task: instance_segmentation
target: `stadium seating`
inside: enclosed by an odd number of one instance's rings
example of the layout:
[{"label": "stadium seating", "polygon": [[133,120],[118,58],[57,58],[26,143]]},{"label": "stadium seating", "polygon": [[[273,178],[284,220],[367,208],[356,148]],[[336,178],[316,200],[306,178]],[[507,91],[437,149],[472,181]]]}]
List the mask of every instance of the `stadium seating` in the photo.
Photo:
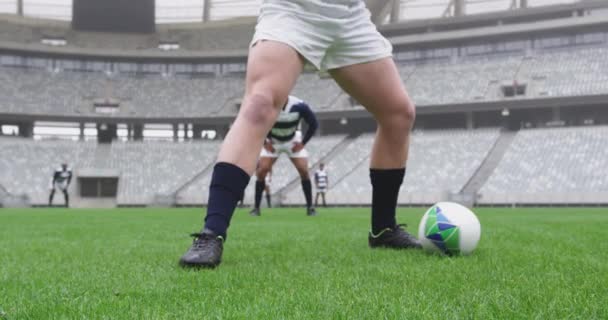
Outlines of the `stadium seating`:
[{"label": "stadium seating", "polygon": [[0,182],[11,194],[18,195],[26,194],[32,204],[47,204],[53,171],[65,160],[76,173],[83,163],[91,162],[93,157],[96,144],[87,142],[57,141],[50,141],[40,142],[28,139],[14,138],[0,138],[0,149],[3,155],[11,155],[0,157]]},{"label": "stadium seating", "polygon": [[[120,174],[117,205],[149,205],[159,196],[176,196],[177,203],[184,205],[201,205],[207,202],[210,171],[219,147],[219,141],[177,143],[167,142],[118,142],[106,147],[109,153],[104,161],[97,160],[100,146],[93,142],[43,141],[11,137],[0,137],[0,148],[5,156],[0,157],[0,185],[14,196],[27,195],[32,204],[46,204],[53,170],[63,161],[68,161],[77,178],[81,169],[111,169]],[[608,165],[608,126],[538,129],[523,130],[518,133],[498,166],[481,189],[479,202],[483,204],[528,203],[599,203],[608,199],[608,176],[603,173]],[[398,201],[403,204],[429,203],[448,198],[449,194],[459,192],[477,170],[497,140],[499,133],[497,129],[418,131],[413,134],[407,175]],[[368,165],[373,135],[366,134],[351,140],[342,135],[317,137],[309,145],[311,167],[324,158],[330,178],[329,203],[334,204],[368,204],[371,200]],[[272,188],[274,194],[280,193],[282,199],[273,199],[289,205],[304,204],[297,173],[286,158],[280,158],[274,170]],[[255,177],[246,191],[246,204],[252,204],[253,198]]]},{"label": "stadium seating", "polygon": [[152,203],[156,195],[171,194],[215,160],[220,142],[171,143],[167,142],[140,142],[116,143],[112,145],[108,163],[103,163],[101,168],[95,159],[97,144],[90,142],[52,141],[37,141],[19,138],[0,138],[0,148],[4,154],[10,154],[10,157],[0,157],[0,183],[13,195],[28,194],[31,204],[46,204],[53,170],[63,161],[67,161],[77,177],[80,169],[96,167],[100,169],[115,169],[119,172],[119,185],[117,201],[119,205],[144,205]]},{"label": "stadium seating", "polygon": [[575,50],[564,49],[557,51],[551,51],[541,54],[530,56],[523,60],[520,71],[516,77],[528,81],[532,84],[537,95],[542,96],[568,96],[587,95],[608,92],[608,52],[608,48],[601,47],[599,48],[590,48]]},{"label": "stadium seating", "polygon": [[118,169],[120,173],[120,180],[117,200],[118,204],[143,205],[152,203],[156,195],[170,195],[187,182],[194,176],[206,168],[215,158],[220,143],[215,142],[193,143],[147,142],[130,142],[128,143],[113,143],[112,147],[110,168]]},{"label": "stadium seating", "polygon": [[[365,134],[360,136],[356,139],[350,142],[348,146],[334,157],[326,161],[326,169],[329,175],[330,185],[333,185],[339,182],[347,176],[353,170],[363,163],[367,164],[369,155],[373,141],[374,134]],[[302,192],[300,187],[296,187],[285,194],[282,200],[285,204],[303,204],[304,202]]]},{"label": "stadium seating", "polygon": [[[200,177],[194,182],[186,187],[182,192],[178,193],[178,203],[185,204],[202,204],[207,202],[208,192],[208,186],[210,179],[211,171]],[[332,136],[314,137],[307,146],[310,155],[309,162],[311,166],[319,161],[331,151],[335,147],[344,140],[345,135],[330,135]],[[276,192],[283,188],[289,183],[298,179],[298,175],[288,158],[281,156],[273,168],[271,191]],[[253,203],[254,196],[255,176],[251,181],[245,193],[245,202],[249,204]]]},{"label": "stadium seating", "polygon": [[93,105],[95,100],[108,99],[121,102],[119,108],[115,115],[131,117],[191,117],[214,116],[229,100],[242,96],[243,81],[241,77],[203,78],[186,79],[177,77],[164,78],[159,75],[139,77],[127,75],[118,75],[109,77],[101,73],[71,72],[52,72],[42,69],[23,69],[0,67],[0,95],[8,98],[0,101],[0,111],[8,113],[95,116]]},{"label": "stadium seating", "polygon": [[489,90],[492,83],[498,83],[505,80],[513,81],[522,57],[514,56],[479,56],[479,57],[459,59],[455,61],[438,61],[418,64],[413,71],[407,78],[402,74],[405,80],[405,84],[417,105],[445,104],[467,102],[483,100],[496,100],[499,96]]},{"label": "stadium seating", "polygon": [[608,176],[606,172],[608,165],[608,127],[578,127],[574,128],[561,128],[522,130],[517,135],[498,166],[480,191],[481,195],[480,203],[564,203],[605,202],[608,197]]},{"label": "stadium seating", "polygon": [[[217,76],[209,74],[204,77],[191,75],[133,74],[116,72],[109,75],[99,72],[81,72],[40,69],[29,69],[0,66],[0,95],[6,97],[0,101],[0,112],[18,114],[45,114],[95,116],[94,102],[104,98],[121,103],[116,115],[127,117],[209,117],[234,115],[238,110],[238,102],[242,96],[244,80],[242,72]],[[447,60],[435,60],[399,64],[400,72],[408,91],[418,106],[435,105],[483,101],[495,101],[503,99],[501,85],[517,81],[528,85],[525,98],[552,96],[570,96],[608,93],[608,48],[597,47],[541,52],[525,57],[520,55],[503,55],[464,57]],[[333,80],[319,77],[313,73],[304,73],[298,81],[293,94],[307,100],[318,112],[352,109],[351,103],[343,103],[343,92]]]},{"label": "stadium seating", "polygon": [[[399,202],[404,204],[411,203],[431,203],[445,197],[447,193],[459,192],[481,164],[498,137],[499,133],[497,129],[482,129],[480,130],[462,130],[428,131],[416,132],[412,138],[411,147],[406,178],[400,194]],[[342,155],[328,161],[328,171],[330,178],[330,185],[328,198],[332,204],[368,204],[371,200],[371,186],[369,180],[369,164],[366,160],[369,156],[371,149],[371,135],[364,135],[355,141],[352,147],[347,148]],[[302,204],[301,197],[297,197],[297,191],[294,190],[286,196],[286,203],[295,204]],[[352,162],[340,169],[343,160],[350,158]]]}]

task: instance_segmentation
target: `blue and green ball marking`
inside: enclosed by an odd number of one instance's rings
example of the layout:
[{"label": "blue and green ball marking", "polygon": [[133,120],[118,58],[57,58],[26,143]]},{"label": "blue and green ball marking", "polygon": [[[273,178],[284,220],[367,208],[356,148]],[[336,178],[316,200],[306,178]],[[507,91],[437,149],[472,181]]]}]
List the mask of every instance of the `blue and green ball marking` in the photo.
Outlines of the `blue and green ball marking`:
[{"label": "blue and green ball marking", "polygon": [[425,228],[425,237],[431,241],[438,248],[444,253],[449,255],[458,254],[460,251],[459,243],[460,243],[458,226],[451,223],[443,213],[439,206],[433,206],[428,213]]}]

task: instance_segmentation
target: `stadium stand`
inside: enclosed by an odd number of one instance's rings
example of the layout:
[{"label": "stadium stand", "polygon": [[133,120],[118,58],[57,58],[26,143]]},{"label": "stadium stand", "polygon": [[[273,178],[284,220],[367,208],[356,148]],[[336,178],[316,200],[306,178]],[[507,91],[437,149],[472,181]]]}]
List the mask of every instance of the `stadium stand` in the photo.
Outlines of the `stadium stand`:
[{"label": "stadium stand", "polygon": [[[0,102],[0,112],[14,114],[47,114],[79,116],[95,116],[94,102],[105,99],[119,103],[119,107],[115,115],[127,117],[206,117],[234,115],[243,92],[244,75],[237,73],[216,76],[211,73],[201,77],[195,74],[129,73],[76,72],[58,69],[49,70],[44,68],[20,68],[1,66],[0,71],[0,94],[3,98]],[[481,101],[497,101],[505,98],[501,90],[503,84],[523,83],[529,88],[522,98],[527,98],[587,95],[608,93],[608,47],[594,47],[542,52],[527,56],[519,55],[494,55],[456,58],[449,60],[434,60],[400,64],[400,71],[409,92],[419,107]],[[337,103],[343,92],[331,79],[322,79],[313,73],[304,73],[298,82],[293,94],[308,100],[318,111],[332,111],[353,107],[349,104]]]},{"label": "stadium stand", "polygon": [[[119,175],[117,205],[151,205],[157,195],[175,195],[178,205],[204,205],[207,201],[210,170],[219,147],[219,141],[178,143],[166,142],[117,142],[111,145],[109,154],[103,162],[97,159],[100,146],[93,142],[43,141],[12,137],[1,137],[0,149],[10,157],[0,157],[0,183],[4,188],[0,192],[17,196],[26,195],[32,205],[46,205],[52,171],[63,161],[67,161],[74,170],[76,180],[81,169],[114,169]],[[518,133],[495,170],[480,191],[479,204],[539,203],[567,204],[602,203],[608,198],[608,177],[604,173],[607,164],[608,126],[580,127],[523,130]],[[413,134],[408,170],[399,200],[400,204],[424,204],[446,199],[449,194],[458,193],[475,173],[499,137],[499,129],[418,131]],[[326,162],[330,178],[329,200],[331,204],[368,204],[371,194],[368,173],[368,162],[373,136],[365,134],[348,141],[344,135],[316,137],[309,147],[311,168],[322,160]],[[304,204],[296,172],[286,158],[280,158],[275,168],[272,185],[275,203],[294,205]],[[246,194],[246,204],[253,203],[254,177]],[[332,153],[337,145],[348,143],[340,152]],[[74,182],[72,193],[77,189]]]},{"label": "stadium stand", "polygon": [[516,78],[529,82],[538,96],[570,96],[587,95],[608,92],[608,48],[600,47],[598,48],[585,48],[577,50],[563,49],[550,51],[537,55],[527,57],[523,60],[520,71]]},{"label": "stadium stand", "polygon": [[[412,137],[410,155],[405,182],[401,191],[399,202],[403,204],[418,203],[431,203],[445,197],[447,193],[459,192],[481,164],[500,134],[497,129],[480,129],[478,130],[461,130],[417,131]],[[328,172],[331,178],[328,196],[333,204],[365,204],[371,202],[371,186],[369,180],[369,164],[367,160],[371,151],[372,135],[363,135],[353,142],[352,147],[347,148],[342,155],[328,161]],[[301,204],[302,200],[296,194],[296,190],[286,195],[286,204]]]},{"label": "stadium stand", "polygon": [[521,130],[517,135],[500,163],[481,190],[480,204],[501,203],[505,204],[514,203],[600,203],[608,200],[608,176],[606,172],[608,165],[608,127],[599,126],[597,127],[582,127],[539,129]]},{"label": "stadium stand", "polygon": [[[46,204],[53,170],[63,161],[68,162],[74,171],[76,180],[80,169],[117,169],[120,176],[117,203],[121,205],[143,205],[150,204],[156,195],[170,194],[174,192],[194,175],[201,171],[213,161],[219,146],[218,142],[175,143],[165,142],[139,142],[117,143],[112,145],[108,163],[99,164],[95,159],[98,143],[63,141],[37,141],[19,138],[0,138],[0,147],[4,154],[10,154],[10,157],[0,157],[0,184],[6,187],[7,191],[15,195],[26,194],[33,205]],[[71,191],[76,189],[75,179]]]},{"label": "stadium stand", "polygon": [[50,141],[40,142],[29,139],[15,138],[0,138],[0,148],[3,154],[10,155],[9,157],[0,157],[0,183],[13,195],[29,195],[29,201],[33,204],[47,204],[52,175],[55,169],[65,160],[77,174],[78,169],[93,161],[94,151],[97,143],[64,141]]},{"label": "stadium stand", "polygon": [[229,77],[205,78],[192,78],[186,79],[178,77],[164,78],[159,75],[138,76],[125,74],[110,76],[100,73],[63,71],[55,72],[39,69],[24,69],[0,67],[0,96],[5,97],[0,103],[0,111],[5,113],[95,116],[94,102],[98,100],[116,101],[119,105],[114,115],[130,117],[195,117],[210,116],[219,112],[226,102],[242,95],[242,78]]},{"label": "stadium stand", "polygon": [[[211,171],[202,176],[178,193],[177,198],[178,204],[190,205],[197,204],[206,204],[208,195],[208,187]],[[346,136],[342,135],[329,135],[331,136],[314,137],[306,147],[310,154],[309,162],[310,166],[314,165],[327,155],[331,150],[344,140]],[[271,189],[273,193],[277,192],[299,177],[296,171],[293,167],[288,158],[282,155],[277,161],[273,169]],[[251,179],[245,194],[245,202],[249,204],[253,203],[255,181],[255,177]]]},{"label": "stadium stand", "polygon": [[416,65],[414,70],[407,77],[401,76],[406,79],[405,84],[417,105],[428,105],[445,104],[486,100],[498,100],[498,86],[491,86],[506,80],[512,82],[516,74],[522,58],[518,56],[480,56],[473,58],[468,57],[454,61],[433,61]]},{"label": "stadium stand", "polygon": [[152,142],[130,142],[126,143],[112,143],[112,154],[110,167],[120,170],[120,181],[117,201],[119,205],[143,205],[150,204],[156,195],[164,195],[171,194],[184,184],[193,176],[206,168],[215,158],[219,144],[215,142],[191,143]]},{"label": "stadium stand", "polygon": [[[351,141],[348,146],[334,157],[330,159],[326,159],[326,169],[329,175],[330,185],[331,186],[339,182],[355,169],[362,163],[366,163],[372,146],[374,135],[370,134],[364,134]],[[286,204],[304,204],[301,188],[296,188],[287,191],[282,200]]]}]

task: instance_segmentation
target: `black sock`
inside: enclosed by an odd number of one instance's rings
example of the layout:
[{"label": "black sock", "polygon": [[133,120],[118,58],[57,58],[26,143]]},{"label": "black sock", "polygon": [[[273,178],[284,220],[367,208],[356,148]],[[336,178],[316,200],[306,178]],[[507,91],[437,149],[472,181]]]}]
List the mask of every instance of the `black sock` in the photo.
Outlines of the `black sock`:
[{"label": "black sock", "polygon": [[270,209],[272,206],[271,201],[271,197],[270,193],[266,193],[266,197],[267,205]]},{"label": "black sock", "polygon": [[53,205],[52,204],[55,192],[56,191],[52,190],[49,196],[49,206]]},{"label": "black sock", "polygon": [[255,202],[254,204],[256,209],[258,209],[260,208],[262,196],[265,188],[265,181],[263,180],[257,180],[255,186]]},{"label": "black sock", "polygon": [[69,196],[67,192],[64,192],[65,203],[65,207],[69,207]]},{"label": "black sock", "polygon": [[372,230],[373,234],[377,234],[381,231],[387,228],[393,228],[396,224],[396,209],[398,198],[399,190],[404,178],[405,172],[405,168],[401,169],[370,169],[370,175],[373,192],[372,193]]},{"label": "black sock", "polygon": [[250,176],[243,170],[237,166],[229,163],[221,162],[216,164],[214,168],[210,185],[207,213],[205,220],[205,228],[211,230],[219,235],[226,237],[226,233],[230,223],[231,218],[238,202],[241,198],[243,192],[249,182]]},{"label": "black sock", "polygon": [[312,207],[312,187],[310,179],[304,179],[306,180],[301,180],[302,188],[305,196],[307,209],[308,208]]}]

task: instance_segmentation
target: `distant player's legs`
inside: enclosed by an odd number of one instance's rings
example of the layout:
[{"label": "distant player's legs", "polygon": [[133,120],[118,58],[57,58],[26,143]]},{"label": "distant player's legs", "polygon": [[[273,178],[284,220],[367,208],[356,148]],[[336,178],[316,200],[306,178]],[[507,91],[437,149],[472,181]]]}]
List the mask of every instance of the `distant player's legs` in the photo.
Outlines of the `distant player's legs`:
[{"label": "distant player's legs", "polygon": [[307,210],[307,215],[315,215],[315,211],[312,205],[312,186],[311,181],[309,176],[308,163],[308,159],[304,157],[300,158],[293,158],[293,157],[289,159],[291,160],[298,172],[301,179],[302,188],[305,198]]},{"label": "distant player's legs", "polygon": [[64,195],[65,205],[66,208],[70,207],[69,206],[69,196],[68,191],[67,189],[63,189],[62,191]]},{"label": "distant player's legs", "polygon": [[214,267],[220,263],[223,243],[229,224],[237,203],[249,181],[250,175],[254,172],[257,159],[265,138],[271,128],[304,66],[304,61],[296,51],[284,44],[272,41],[260,41],[250,50],[247,70],[245,95],[238,116],[223,142],[211,179],[207,212],[204,229],[200,234],[195,234],[196,240],[188,252],[181,258],[180,263],[187,266]]},{"label": "distant player's legs", "polygon": [[322,199],[323,207],[327,207],[326,200],[326,194],[327,193],[323,192],[320,194],[322,195]]},{"label": "distant player's legs", "polygon": [[49,199],[49,206],[52,206],[53,201],[55,192],[55,188],[52,188],[50,192]]},{"label": "distant player's legs", "polygon": [[258,163],[258,167],[256,173],[257,181],[256,179],[255,189],[254,208],[251,212],[252,215],[259,216],[260,212],[261,201],[263,193],[266,188],[265,180],[268,173],[269,173],[277,159],[278,158],[266,157],[261,157]]},{"label": "distant player's legs", "polygon": [[[398,240],[411,241],[413,247],[419,247],[415,239],[406,239],[405,235],[397,225],[395,216],[399,190],[403,180],[408,153],[410,132],[413,126],[415,117],[415,108],[404,87],[392,58],[385,58],[373,62],[353,65],[329,71],[343,89],[372,113],[378,123],[378,127],[371,155],[370,176],[373,190],[372,197],[372,235],[379,235],[388,230],[399,235],[404,235]],[[405,245],[400,247],[409,247]]]},{"label": "distant player's legs", "polygon": [[315,206],[318,207],[318,202],[320,194],[320,192],[317,192],[315,198]]}]

